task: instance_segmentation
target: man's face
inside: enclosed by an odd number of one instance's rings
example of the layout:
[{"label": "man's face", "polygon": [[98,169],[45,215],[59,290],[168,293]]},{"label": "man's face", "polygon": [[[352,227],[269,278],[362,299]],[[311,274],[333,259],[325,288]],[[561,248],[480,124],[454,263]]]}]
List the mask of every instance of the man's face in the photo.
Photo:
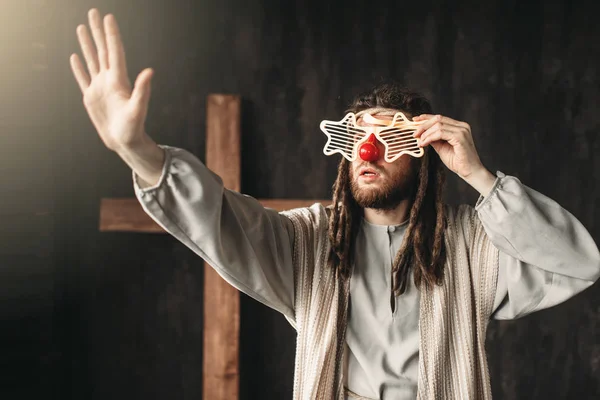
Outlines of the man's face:
[{"label": "man's face", "polygon": [[[416,189],[418,168],[419,164],[418,159],[405,154],[392,163],[386,163],[383,156],[385,151],[384,145],[376,139],[376,145],[379,151],[380,157],[376,162],[366,162],[359,157],[349,165],[352,195],[360,207],[385,210],[393,209],[403,200],[411,197]],[[357,124],[364,127],[379,126],[364,122],[362,117],[357,120]],[[391,121],[393,116],[376,115],[376,119]]]}]

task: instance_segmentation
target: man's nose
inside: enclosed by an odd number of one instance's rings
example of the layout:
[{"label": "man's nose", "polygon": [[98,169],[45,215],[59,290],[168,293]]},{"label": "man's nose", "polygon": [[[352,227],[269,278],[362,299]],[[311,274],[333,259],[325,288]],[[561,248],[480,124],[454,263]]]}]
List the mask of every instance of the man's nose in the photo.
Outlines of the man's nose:
[{"label": "man's nose", "polygon": [[382,152],[380,149],[383,150],[383,145],[379,142],[374,134],[372,134],[368,137],[367,141],[362,144],[359,149],[359,154],[360,158],[364,161],[371,162],[375,162],[379,159]]}]

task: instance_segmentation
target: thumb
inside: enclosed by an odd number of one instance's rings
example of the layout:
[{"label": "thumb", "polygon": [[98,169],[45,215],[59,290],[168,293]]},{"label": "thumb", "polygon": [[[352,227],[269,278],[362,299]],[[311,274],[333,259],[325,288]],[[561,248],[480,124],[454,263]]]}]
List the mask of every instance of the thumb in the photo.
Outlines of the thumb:
[{"label": "thumb", "polygon": [[137,105],[146,108],[148,104],[150,98],[151,88],[151,81],[154,71],[150,68],[146,68],[137,76],[131,98]]},{"label": "thumb", "polygon": [[431,142],[430,144],[433,149],[439,154],[441,149],[447,145],[449,144],[445,142],[440,140],[440,141]]}]

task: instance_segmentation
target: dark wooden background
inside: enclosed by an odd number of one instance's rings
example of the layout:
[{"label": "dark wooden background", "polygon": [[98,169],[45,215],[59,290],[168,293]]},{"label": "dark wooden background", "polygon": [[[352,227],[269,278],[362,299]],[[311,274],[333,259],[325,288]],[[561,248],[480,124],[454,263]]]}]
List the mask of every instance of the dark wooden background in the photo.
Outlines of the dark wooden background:
[{"label": "dark wooden background", "polygon": [[[3,0],[0,4],[0,283],[0,397],[4,399],[197,399],[201,398],[202,335],[202,263],[186,247],[167,235],[99,233],[97,228],[100,197],[133,197],[130,171],[118,157],[104,148],[88,120],[67,62],[70,53],[78,50],[74,29],[92,5],[116,15],[121,26],[132,78],[147,65],[156,69],[147,130],[157,142],[186,148],[204,159],[205,96],[210,93],[237,93],[243,95],[243,192],[262,198],[328,198],[338,158],[321,155],[324,138],[317,125],[322,119],[339,117],[354,94],[385,78],[395,78],[431,97],[437,112],[470,122],[482,160],[492,171],[501,170],[556,200],[582,221],[598,242],[600,238],[600,149],[598,106],[600,99],[599,57],[600,25],[595,1],[420,1],[340,2],[209,0],[196,1],[88,0]],[[516,321],[490,323],[488,342],[493,392],[498,399],[591,399],[600,396],[600,289],[597,284],[569,302]],[[282,316],[242,296],[241,391],[243,399],[292,398],[295,333]],[[475,203],[475,191],[451,176],[447,201]]]}]

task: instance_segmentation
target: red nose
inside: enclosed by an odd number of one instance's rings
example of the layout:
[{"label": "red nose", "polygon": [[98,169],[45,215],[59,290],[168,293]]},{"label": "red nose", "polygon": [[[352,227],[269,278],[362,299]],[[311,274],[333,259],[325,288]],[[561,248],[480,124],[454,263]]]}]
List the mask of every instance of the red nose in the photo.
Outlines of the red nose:
[{"label": "red nose", "polygon": [[376,162],[379,158],[379,150],[375,144],[376,140],[375,135],[371,134],[367,140],[367,141],[363,143],[360,147],[359,151],[359,155],[362,160],[370,162]]}]

